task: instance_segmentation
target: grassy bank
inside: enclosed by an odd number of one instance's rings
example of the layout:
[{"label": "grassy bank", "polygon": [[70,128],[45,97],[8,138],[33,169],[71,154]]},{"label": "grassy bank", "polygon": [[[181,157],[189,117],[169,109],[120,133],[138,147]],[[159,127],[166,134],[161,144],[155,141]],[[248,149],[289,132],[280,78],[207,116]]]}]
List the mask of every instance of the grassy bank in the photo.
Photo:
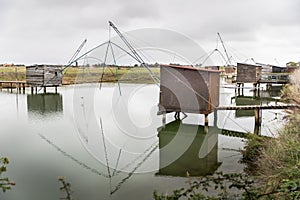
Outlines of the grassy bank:
[{"label": "grassy bank", "polygon": [[[249,146],[254,142],[259,144],[261,150],[255,157],[256,168],[255,169],[256,173],[254,174],[258,182],[258,186],[257,187],[260,193],[266,194],[270,194],[271,197],[275,199],[300,199],[300,125],[300,109],[296,109],[287,112],[286,124],[284,128],[278,131],[278,136],[276,139],[266,140],[259,140],[248,141]],[[291,103],[300,104],[300,72],[298,69],[291,78],[291,84],[286,86],[282,92],[282,96],[287,102]]]},{"label": "grassy bank", "polygon": [[[68,67],[63,72],[63,77],[62,81],[63,85],[82,83],[96,83],[101,81],[104,82],[115,82],[118,80],[125,83],[153,83],[153,79],[151,77],[149,73],[146,69],[138,67],[133,68],[127,67],[121,67],[117,69],[114,67],[106,67],[104,71],[102,67]],[[26,80],[26,71],[25,67],[0,67],[0,80],[15,81],[15,80],[24,81]],[[159,76],[159,68],[151,68],[152,72]]]}]

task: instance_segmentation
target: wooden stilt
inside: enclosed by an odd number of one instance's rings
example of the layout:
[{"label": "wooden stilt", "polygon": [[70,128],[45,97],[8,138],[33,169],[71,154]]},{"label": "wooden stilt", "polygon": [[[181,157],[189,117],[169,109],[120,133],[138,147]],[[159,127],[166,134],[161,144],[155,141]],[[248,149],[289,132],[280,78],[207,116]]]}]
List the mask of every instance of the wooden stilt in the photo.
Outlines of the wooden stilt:
[{"label": "wooden stilt", "polygon": [[214,109],[214,127],[217,127],[218,113],[217,114],[218,110],[216,109]]},{"label": "wooden stilt", "polygon": [[208,114],[205,114],[204,117],[204,125],[207,126],[208,126]]},{"label": "wooden stilt", "polygon": [[256,134],[260,134],[259,130],[260,132],[261,123],[261,119],[260,110],[261,109],[257,108],[255,110],[254,108],[255,120],[255,124],[254,133]]},{"label": "wooden stilt", "polygon": [[166,113],[163,113],[162,118],[162,124],[164,128],[166,124]]},{"label": "wooden stilt", "polygon": [[206,125],[204,127],[204,134],[208,134],[209,127],[210,126]]},{"label": "wooden stilt", "polygon": [[23,92],[24,94],[25,92],[25,83],[22,84]]}]

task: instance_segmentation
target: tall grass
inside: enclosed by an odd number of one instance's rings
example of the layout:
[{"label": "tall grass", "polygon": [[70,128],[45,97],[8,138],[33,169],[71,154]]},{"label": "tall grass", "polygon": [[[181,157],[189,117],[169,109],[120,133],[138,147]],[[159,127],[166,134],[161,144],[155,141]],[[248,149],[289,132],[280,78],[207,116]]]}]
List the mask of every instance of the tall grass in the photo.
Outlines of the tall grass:
[{"label": "tall grass", "polygon": [[[300,199],[300,112],[299,108],[294,108],[296,109],[287,111],[286,124],[283,129],[278,131],[278,137],[275,139],[261,140],[259,146],[264,148],[260,148],[260,152],[255,154],[256,157],[253,159],[255,163],[255,174],[257,177],[259,190],[264,194],[272,194],[272,198],[279,199]],[[291,76],[291,83],[284,88],[282,92],[282,97],[288,102],[298,104],[300,105],[300,69]],[[254,140],[249,142],[247,147],[250,147]]]}]

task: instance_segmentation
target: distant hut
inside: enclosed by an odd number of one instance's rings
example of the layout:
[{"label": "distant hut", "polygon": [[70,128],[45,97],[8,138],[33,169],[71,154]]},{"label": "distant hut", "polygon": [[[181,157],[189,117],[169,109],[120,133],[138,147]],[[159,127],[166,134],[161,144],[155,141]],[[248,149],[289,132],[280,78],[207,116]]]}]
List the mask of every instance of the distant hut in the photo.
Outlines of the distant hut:
[{"label": "distant hut", "polygon": [[262,67],[258,65],[254,65],[242,63],[237,63],[237,83],[256,83],[260,80],[262,71]]},{"label": "distant hut", "polygon": [[219,81],[220,72],[216,70],[210,70],[188,66],[162,65],[160,67],[160,89],[159,110],[158,114],[162,114],[172,112],[182,112],[204,114],[208,114],[212,112],[214,107],[219,106],[219,89],[220,79]]},{"label": "distant hut", "polygon": [[61,85],[62,83],[62,78],[61,71],[62,67],[61,66],[51,65],[34,65],[32,66],[27,66],[26,69],[26,84],[30,87],[56,87]]},{"label": "distant hut", "polygon": [[278,66],[272,66],[272,73],[286,73],[287,72],[287,68],[286,67]]},{"label": "distant hut", "polygon": [[236,71],[236,67],[234,66],[225,66],[224,70],[225,68],[225,74],[230,75],[234,75]]},{"label": "distant hut", "polygon": [[210,70],[219,70],[220,66],[206,66],[203,68]]}]

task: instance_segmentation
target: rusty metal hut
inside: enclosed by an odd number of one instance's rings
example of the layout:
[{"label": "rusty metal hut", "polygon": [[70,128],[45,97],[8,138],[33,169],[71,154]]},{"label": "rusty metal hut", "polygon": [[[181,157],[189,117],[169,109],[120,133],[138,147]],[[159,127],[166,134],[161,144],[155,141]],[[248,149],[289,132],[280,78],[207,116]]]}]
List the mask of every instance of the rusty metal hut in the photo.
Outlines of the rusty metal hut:
[{"label": "rusty metal hut", "polygon": [[259,82],[259,81],[261,77],[262,67],[258,65],[254,65],[242,63],[237,63],[237,83],[255,83]]},{"label": "rusty metal hut", "polygon": [[61,66],[53,65],[35,65],[31,66],[27,66],[26,69],[26,83],[29,87],[33,88],[34,87],[45,87],[43,88],[50,87],[56,87],[61,85],[62,83],[62,76],[61,72],[62,68]]},{"label": "rusty metal hut", "polygon": [[219,105],[219,89],[220,79],[219,81],[220,72],[217,70],[209,70],[201,68],[197,68],[190,66],[162,65],[160,65],[160,86],[159,109],[158,114],[163,114],[171,112],[181,112],[203,114],[207,115],[213,111],[213,108]]}]

